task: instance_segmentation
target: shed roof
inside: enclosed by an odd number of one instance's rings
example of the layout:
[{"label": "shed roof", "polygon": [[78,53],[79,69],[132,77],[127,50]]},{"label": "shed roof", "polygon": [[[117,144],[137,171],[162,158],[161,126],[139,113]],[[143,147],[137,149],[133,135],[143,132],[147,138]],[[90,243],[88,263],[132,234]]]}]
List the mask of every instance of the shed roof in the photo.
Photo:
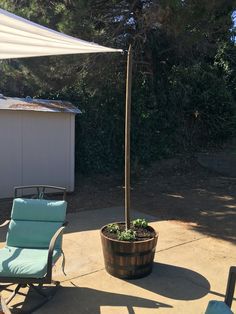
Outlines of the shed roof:
[{"label": "shed roof", "polygon": [[68,101],[55,100],[39,99],[35,99],[30,97],[22,98],[18,98],[6,97],[1,94],[0,95],[0,109],[6,110],[25,111],[47,112],[55,112],[72,113],[77,114],[82,112]]}]

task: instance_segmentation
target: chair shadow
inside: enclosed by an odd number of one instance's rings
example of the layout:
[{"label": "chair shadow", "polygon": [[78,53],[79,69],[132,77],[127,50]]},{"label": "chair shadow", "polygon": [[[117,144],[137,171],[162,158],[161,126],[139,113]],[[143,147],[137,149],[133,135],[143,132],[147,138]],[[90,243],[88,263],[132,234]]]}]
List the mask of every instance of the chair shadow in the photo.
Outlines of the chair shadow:
[{"label": "chair shadow", "polygon": [[[137,307],[149,309],[168,308],[172,308],[172,306],[155,300],[147,299],[140,297],[133,296],[102,291],[97,290],[85,287],[78,287],[71,281],[72,287],[60,287],[57,293],[52,300],[37,311],[37,314],[44,313],[44,314],[55,313],[65,313],[76,314],[78,313],[101,314],[101,308],[106,307],[122,307],[124,312],[130,314],[135,314],[134,307]],[[24,301],[13,306],[12,313],[27,313],[32,306],[39,301],[40,303],[40,296],[34,295],[30,290]]]},{"label": "chair shadow", "polygon": [[167,298],[178,300],[192,300],[199,299],[203,297],[210,292],[210,283],[205,277],[198,273],[189,269],[181,267],[160,263],[154,263],[153,272],[148,276],[144,278],[136,280],[129,280],[128,282],[142,288],[150,291]]}]

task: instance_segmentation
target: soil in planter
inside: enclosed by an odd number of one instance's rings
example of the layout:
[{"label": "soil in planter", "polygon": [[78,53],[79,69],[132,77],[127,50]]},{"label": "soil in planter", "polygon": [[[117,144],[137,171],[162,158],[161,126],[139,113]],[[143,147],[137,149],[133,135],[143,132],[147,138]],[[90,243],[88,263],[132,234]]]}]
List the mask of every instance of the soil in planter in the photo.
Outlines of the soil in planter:
[{"label": "soil in planter", "polygon": [[[142,227],[135,227],[131,225],[130,229],[136,232],[136,235],[135,240],[129,240],[132,241],[142,241],[150,239],[154,237],[155,237],[155,232],[152,227],[147,226],[146,228]],[[116,233],[109,232],[108,228],[106,226],[103,230],[103,234],[108,238],[118,240],[118,234]],[[117,224],[119,227],[120,231],[124,231],[125,229],[125,224],[123,223],[117,223]]]}]

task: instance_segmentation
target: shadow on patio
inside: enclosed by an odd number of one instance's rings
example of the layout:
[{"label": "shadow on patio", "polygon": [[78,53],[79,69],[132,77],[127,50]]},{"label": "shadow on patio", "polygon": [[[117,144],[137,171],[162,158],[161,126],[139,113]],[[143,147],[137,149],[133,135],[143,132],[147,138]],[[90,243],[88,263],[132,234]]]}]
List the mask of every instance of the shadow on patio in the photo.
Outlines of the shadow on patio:
[{"label": "shadow on patio", "polygon": [[[187,301],[200,299],[210,292],[210,285],[207,279],[200,274],[189,269],[166,264],[154,263],[154,269],[152,274],[148,277],[132,281],[127,281],[127,284],[135,285],[142,290],[132,289],[135,295],[121,294],[118,286],[112,288],[114,292],[103,291],[85,287],[80,287],[78,283],[79,278],[70,280],[68,283],[69,287],[62,287],[51,302],[40,311],[38,313],[62,313],[78,313],[78,308],[82,314],[89,313],[100,314],[102,308],[110,307],[120,309],[122,313],[135,314],[134,308],[158,309],[159,308],[172,308],[173,306],[169,302],[165,303],[157,301],[160,296],[170,299]],[[26,310],[35,300],[31,291],[23,304],[23,310]],[[148,299],[144,297],[146,294],[144,290],[155,294],[157,298],[153,297]],[[116,284],[120,284],[120,282],[115,280]],[[140,296],[137,298],[137,290]],[[109,275],[104,277],[109,279]]]},{"label": "shadow on patio", "polygon": [[145,278],[133,281],[127,281],[142,288],[150,291],[162,296],[166,297],[170,299],[181,300],[192,300],[199,299],[203,297],[210,292],[210,284],[206,278],[200,274],[196,272],[186,268],[160,263],[155,262],[152,274]]},{"label": "shadow on patio", "polygon": [[[36,313],[64,313],[75,314],[79,313],[100,314],[101,312],[101,308],[110,307],[118,307],[122,309],[122,313],[135,314],[133,307],[137,307],[149,309],[168,308],[172,308],[172,306],[168,304],[145,298],[121,294],[102,291],[85,287],[80,287],[75,284],[72,280],[70,283],[73,287],[61,287],[58,291],[55,297],[45,306],[40,310]],[[24,302],[21,311],[27,311],[32,304],[31,302],[36,300],[30,291]],[[11,312],[16,313],[20,313],[19,309],[16,308]],[[16,306],[21,306],[22,304],[21,302]]]}]

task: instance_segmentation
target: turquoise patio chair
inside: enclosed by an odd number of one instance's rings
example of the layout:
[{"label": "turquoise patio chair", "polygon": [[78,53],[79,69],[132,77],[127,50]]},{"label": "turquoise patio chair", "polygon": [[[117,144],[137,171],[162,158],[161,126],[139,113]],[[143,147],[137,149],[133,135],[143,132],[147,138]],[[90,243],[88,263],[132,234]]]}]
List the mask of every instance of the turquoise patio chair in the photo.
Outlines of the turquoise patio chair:
[{"label": "turquoise patio chair", "polygon": [[206,314],[233,314],[232,310],[231,312],[231,307],[233,299],[235,289],[236,279],[236,267],[234,266],[232,266],[229,271],[228,279],[227,284],[226,293],[224,302],[222,301],[217,301],[213,300],[209,302],[207,309],[205,313]]},{"label": "turquoise patio chair", "polygon": [[[15,197],[12,208],[11,218],[4,223],[0,227],[6,226],[9,223],[5,246],[0,251],[0,283],[6,283],[17,284],[16,288],[5,302],[9,304],[21,287],[30,287],[37,291],[43,298],[42,302],[33,308],[30,312],[34,311],[51,299],[60,283],[52,280],[52,268],[61,255],[64,257],[62,249],[62,235],[66,224],[65,220],[67,207],[66,196],[66,191],[64,188],[48,186],[25,186],[15,188]],[[35,199],[27,198],[18,198],[16,193],[26,191],[33,188],[37,190],[37,195]],[[50,192],[55,191],[63,192],[63,200],[53,200],[45,199],[47,188]],[[43,284],[55,284],[51,294],[44,293]]]}]

